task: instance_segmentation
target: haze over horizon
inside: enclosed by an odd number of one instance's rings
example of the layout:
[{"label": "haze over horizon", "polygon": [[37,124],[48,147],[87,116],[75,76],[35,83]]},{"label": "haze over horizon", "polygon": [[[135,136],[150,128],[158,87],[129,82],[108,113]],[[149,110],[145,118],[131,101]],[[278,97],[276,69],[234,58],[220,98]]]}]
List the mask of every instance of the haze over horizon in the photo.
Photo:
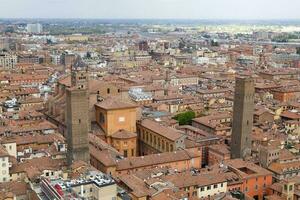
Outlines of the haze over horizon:
[{"label": "haze over horizon", "polygon": [[298,11],[300,4],[300,0],[287,0],[284,2],[277,0],[253,0],[249,1],[245,0],[212,0],[208,1],[198,0],[84,0],[45,0],[41,1],[37,0],[0,0],[1,5],[0,10],[0,18],[75,18],[128,19],[221,19],[244,20],[274,20],[278,19],[285,20],[290,20],[300,19],[300,14]]}]

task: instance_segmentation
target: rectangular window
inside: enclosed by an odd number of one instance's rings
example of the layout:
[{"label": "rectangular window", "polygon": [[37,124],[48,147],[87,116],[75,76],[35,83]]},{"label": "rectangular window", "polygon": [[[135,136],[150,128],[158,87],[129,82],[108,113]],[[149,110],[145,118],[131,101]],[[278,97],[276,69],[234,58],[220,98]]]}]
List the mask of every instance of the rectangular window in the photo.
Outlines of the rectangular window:
[{"label": "rectangular window", "polygon": [[128,155],[128,154],[127,150],[124,150],[124,157],[127,157]]}]

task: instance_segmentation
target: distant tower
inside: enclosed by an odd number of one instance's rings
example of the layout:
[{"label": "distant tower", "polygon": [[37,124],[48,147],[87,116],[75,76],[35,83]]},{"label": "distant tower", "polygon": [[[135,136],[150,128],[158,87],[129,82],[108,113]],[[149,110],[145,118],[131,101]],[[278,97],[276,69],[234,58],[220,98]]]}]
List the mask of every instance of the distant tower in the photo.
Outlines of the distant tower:
[{"label": "distant tower", "polygon": [[170,70],[171,69],[167,68],[166,73],[164,84],[164,95],[167,96],[169,95],[168,91],[171,79],[170,74]]},{"label": "distant tower", "polygon": [[66,116],[67,136],[68,150],[67,157],[68,165],[71,165],[73,161],[81,160],[89,163],[89,154],[88,139],[89,125],[90,123],[89,118],[88,77],[88,71],[86,66],[78,56],[75,63],[72,67],[71,74],[71,87],[67,89],[66,96]]},{"label": "distant tower", "polygon": [[233,119],[232,131],[231,142],[231,158],[245,158],[251,154],[251,135],[253,123],[254,101],[255,90],[254,89],[254,80],[250,77],[237,77],[236,79],[235,94],[234,98]]}]

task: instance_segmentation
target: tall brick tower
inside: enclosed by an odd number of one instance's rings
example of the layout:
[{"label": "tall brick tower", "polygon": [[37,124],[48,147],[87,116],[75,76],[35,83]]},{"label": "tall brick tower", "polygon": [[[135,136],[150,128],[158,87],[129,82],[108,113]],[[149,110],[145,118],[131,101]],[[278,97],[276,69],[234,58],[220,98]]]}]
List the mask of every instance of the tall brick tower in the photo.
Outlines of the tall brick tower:
[{"label": "tall brick tower", "polygon": [[254,89],[254,80],[250,77],[236,77],[235,94],[234,98],[233,119],[232,131],[231,142],[231,158],[245,158],[251,154],[251,135],[253,123],[254,101],[255,90]]},{"label": "tall brick tower", "polygon": [[89,163],[90,158],[89,157],[88,137],[89,125],[89,112],[88,89],[88,69],[86,65],[82,61],[79,56],[72,67],[71,72],[71,87],[67,89],[66,96],[66,116],[67,136],[68,150],[67,157],[68,165],[71,165],[73,161],[81,160]]}]

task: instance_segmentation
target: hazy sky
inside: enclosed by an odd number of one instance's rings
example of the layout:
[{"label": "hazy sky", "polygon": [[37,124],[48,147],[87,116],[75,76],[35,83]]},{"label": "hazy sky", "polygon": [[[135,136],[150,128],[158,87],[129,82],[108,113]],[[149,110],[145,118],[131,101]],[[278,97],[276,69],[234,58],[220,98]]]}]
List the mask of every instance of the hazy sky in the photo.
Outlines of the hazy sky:
[{"label": "hazy sky", "polygon": [[0,18],[84,18],[154,18],[199,19],[300,19],[300,0],[0,0]]}]

